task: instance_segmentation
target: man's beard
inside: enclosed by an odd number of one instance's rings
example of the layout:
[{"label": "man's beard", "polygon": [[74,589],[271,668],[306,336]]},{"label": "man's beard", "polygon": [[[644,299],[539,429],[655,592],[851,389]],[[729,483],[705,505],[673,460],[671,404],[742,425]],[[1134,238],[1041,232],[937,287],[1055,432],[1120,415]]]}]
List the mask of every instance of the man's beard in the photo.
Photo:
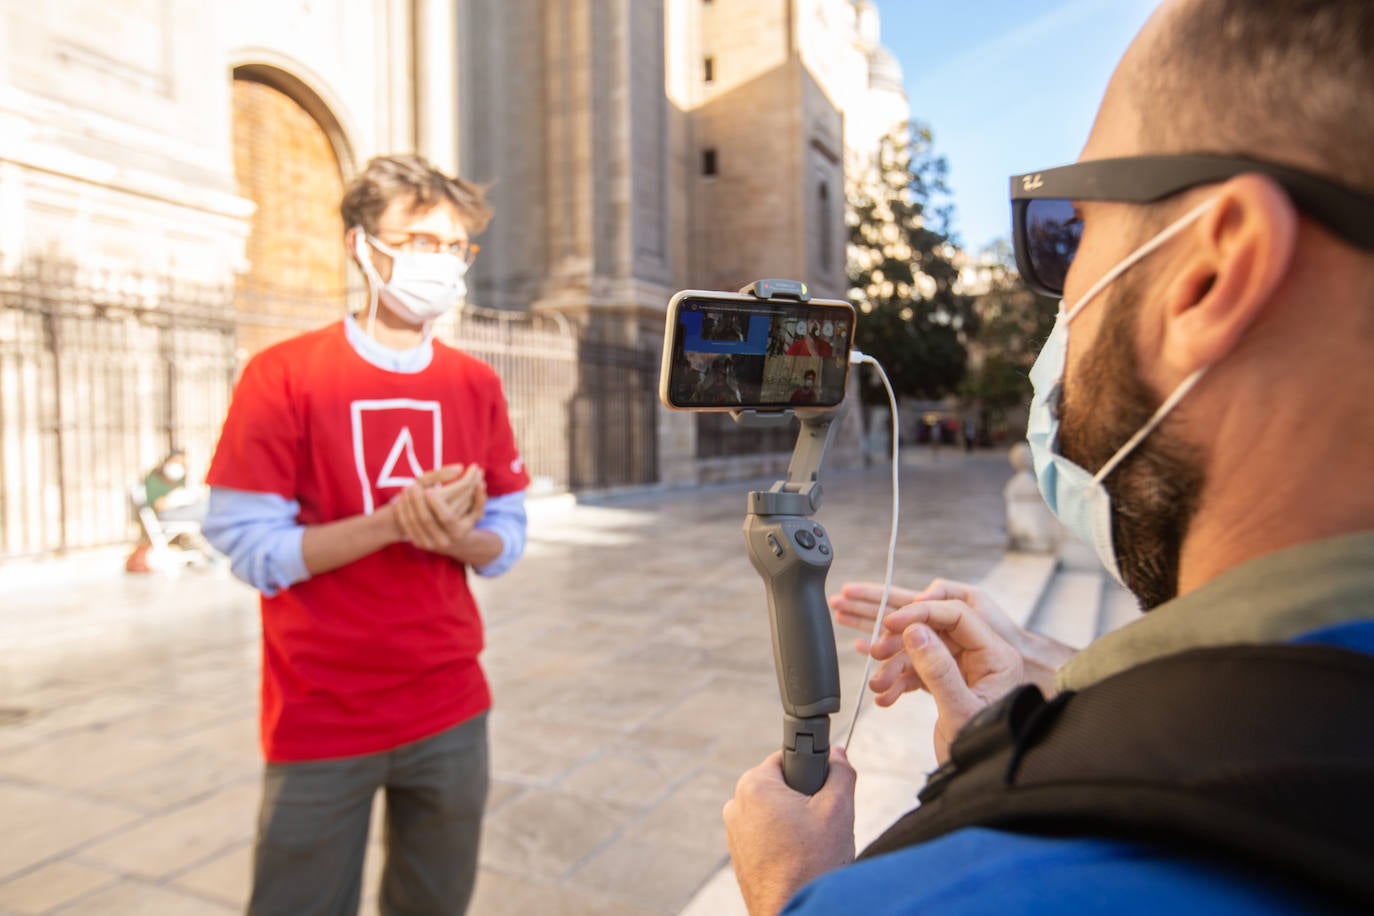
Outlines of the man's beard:
[{"label": "man's beard", "polygon": [[[1123,580],[1147,612],[1177,596],[1182,545],[1199,500],[1205,477],[1195,449],[1178,439],[1166,420],[1108,475],[1103,484],[1111,497],[1113,546]],[[1117,280],[1114,296],[1106,290],[1096,307],[1105,311],[1099,336],[1082,360],[1076,378],[1064,385],[1075,392],[1072,400],[1060,395],[1058,449],[1067,459],[1094,474],[1149,421],[1162,402],[1140,377],[1136,358],[1135,341],[1141,275]]]}]

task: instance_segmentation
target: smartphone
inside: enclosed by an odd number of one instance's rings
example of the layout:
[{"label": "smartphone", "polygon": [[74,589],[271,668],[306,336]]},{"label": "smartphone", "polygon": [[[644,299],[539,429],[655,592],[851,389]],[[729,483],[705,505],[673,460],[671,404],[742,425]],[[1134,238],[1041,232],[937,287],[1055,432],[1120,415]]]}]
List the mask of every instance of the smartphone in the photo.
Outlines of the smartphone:
[{"label": "smartphone", "polygon": [[844,400],[856,312],[849,303],[838,300],[765,300],[744,294],[688,290],[677,293],[668,304],[659,397],[668,408],[697,411],[819,409],[836,407]]}]

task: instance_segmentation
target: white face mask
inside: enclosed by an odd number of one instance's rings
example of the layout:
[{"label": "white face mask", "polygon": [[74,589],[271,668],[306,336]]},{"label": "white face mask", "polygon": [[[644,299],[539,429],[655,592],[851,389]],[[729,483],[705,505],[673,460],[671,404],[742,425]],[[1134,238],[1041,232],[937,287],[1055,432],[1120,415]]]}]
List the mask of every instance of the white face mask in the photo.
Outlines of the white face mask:
[{"label": "white face mask", "polygon": [[1053,329],[1030,372],[1034,392],[1030,408],[1027,433],[1038,486],[1050,510],[1068,530],[1094,548],[1096,555],[1117,582],[1123,584],[1112,540],[1111,498],[1102,481],[1160,424],[1209,369],[1204,365],[1181,383],[1144,426],[1093,475],[1058,453],[1059,419],[1056,415],[1066,362],[1069,324],[1090,302],[1123,273],[1203,216],[1217,202],[1213,199],[1186,214],[1109,270],[1071,310],[1061,307]]},{"label": "white face mask", "polygon": [[[359,229],[356,242],[356,249],[359,261],[370,282],[369,333],[380,289],[388,293],[382,300],[393,313],[412,326],[423,326],[462,303],[465,299],[468,264],[459,257],[442,252],[428,253],[410,252],[393,249]],[[364,248],[364,241],[392,259],[391,280],[384,284]]]},{"label": "white face mask", "polygon": [[180,464],[170,463],[163,467],[163,476],[170,481],[176,482],[184,479],[186,475],[186,468]]}]

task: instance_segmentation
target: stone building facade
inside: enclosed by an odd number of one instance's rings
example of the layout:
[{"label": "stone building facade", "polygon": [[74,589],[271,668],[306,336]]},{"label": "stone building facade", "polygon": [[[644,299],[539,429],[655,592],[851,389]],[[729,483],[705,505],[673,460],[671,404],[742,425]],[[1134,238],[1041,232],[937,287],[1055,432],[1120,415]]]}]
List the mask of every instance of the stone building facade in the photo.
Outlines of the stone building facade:
[{"label": "stone building facade", "polygon": [[[575,337],[576,378],[564,395],[566,469],[553,477],[571,487],[697,482],[779,466],[778,456],[744,458],[713,421],[662,411],[655,395],[665,302],[680,287],[734,288],[763,275],[805,278],[821,296],[844,296],[844,161],[855,130],[875,109],[876,12],[859,0],[0,0],[0,558],[117,541],[127,533],[127,486],[175,442],[188,448],[193,474],[205,470],[237,369],[249,355],[277,340],[336,318],[358,279],[343,257],[337,207],[340,190],[373,154],[408,149],[490,185],[497,212],[470,280],[473,303]],[[562,345],[523,350],[510,336],[520,321],[491,318],[491,339],[532,366]]]},{"label": "stone building facade", "polygon": [[276,340],[339,317],[346,280],[337,211],[341,185],[379,150],[418,149],[451,168],[457,163],[456,15],[447,0],[106,0],[0,0],[0,558],[120,541],[128,536],[128,486],[175,443],[186,447],[193,470],[205,472],[237,369],[248,355]]}]

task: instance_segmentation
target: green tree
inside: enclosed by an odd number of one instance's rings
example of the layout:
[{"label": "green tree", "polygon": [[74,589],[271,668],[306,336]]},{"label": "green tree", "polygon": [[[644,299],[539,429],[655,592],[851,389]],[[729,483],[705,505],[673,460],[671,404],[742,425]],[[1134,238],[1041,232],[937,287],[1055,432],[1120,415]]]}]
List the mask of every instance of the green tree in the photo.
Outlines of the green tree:
[{"label": "green tree", "polygon": [[[852,165],[846,188],[850,237],[848,252],[849,297],[860,313],[854,344],[883,364],[897,394],[936,399],[957,390],[966,370],[965,336],[977,327],[972,298],[960,290],[959,250],[949,228],[952,208],[948,203],[947,163],[934,153],[930,128],[912,121],[885,137],[873,159]],[[862,388],[865,402],[884,402],[885,394],[876,378],[869,377]]]},{"label": "green tree", "polygon": [[963,399],[981,409],[983,430],[987,430],[998,424],[1006,409],[1028,404],[1032,392],[1029,371],[1053,326],[1059,301],[1035,294],[1020,281],[1010,244],[1002,239],[979,258],[970,287],[977,289],[973,307],[977,315],[976,330],[969,338],[970,367],[961,389]]}]

